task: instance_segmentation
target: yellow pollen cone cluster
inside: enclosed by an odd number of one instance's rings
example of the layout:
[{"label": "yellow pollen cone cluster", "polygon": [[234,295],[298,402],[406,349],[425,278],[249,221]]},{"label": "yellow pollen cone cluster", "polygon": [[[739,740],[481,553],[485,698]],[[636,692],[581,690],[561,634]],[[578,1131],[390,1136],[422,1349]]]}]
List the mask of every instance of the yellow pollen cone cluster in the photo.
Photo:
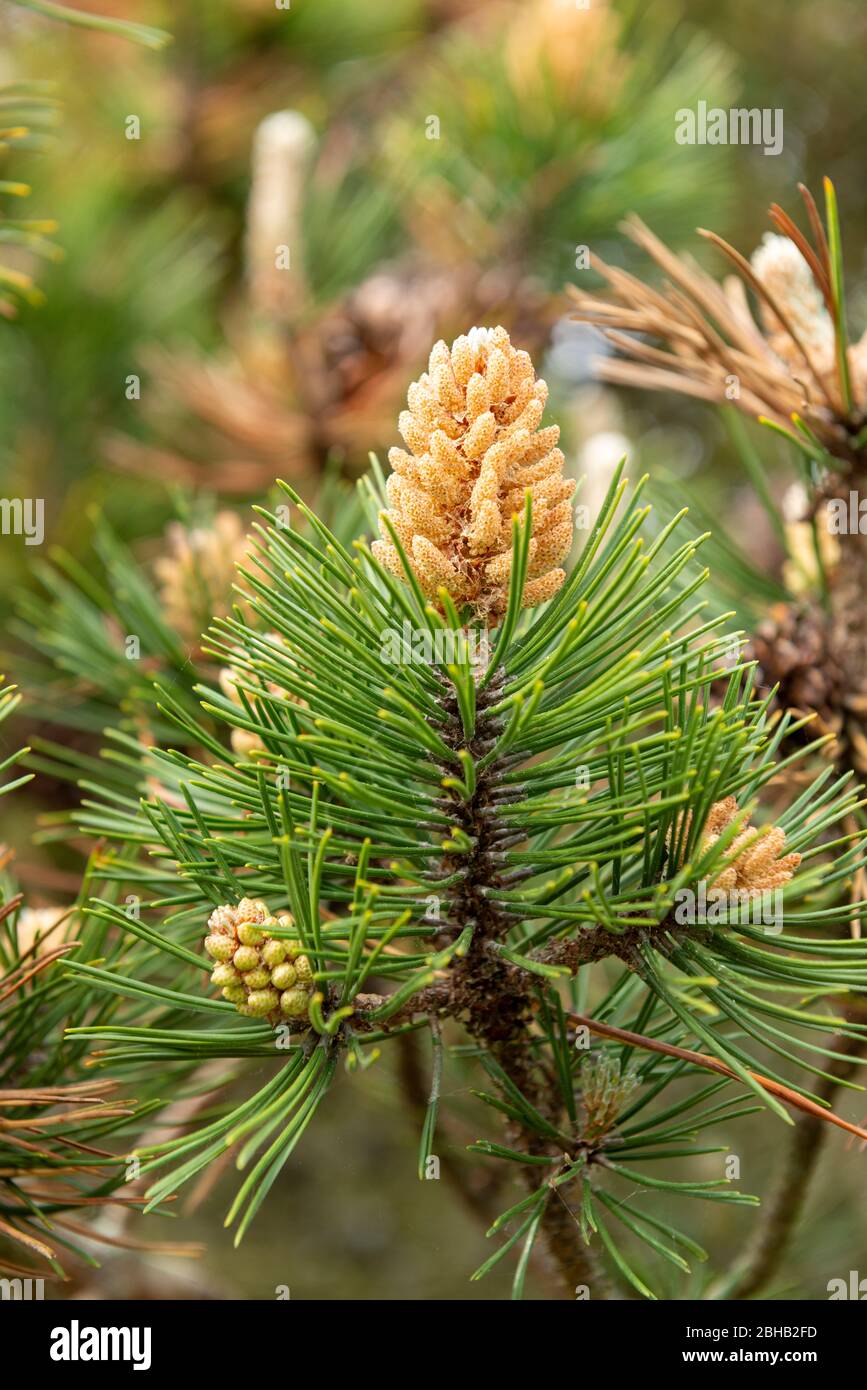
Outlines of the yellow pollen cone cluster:
[{"label": "yellow pollen cone cluster", "polygon": [[222,995],[246,1016],[264,1018],[273,1023],[291,1019],[300,1027],[307,1024],[310,999],[314,986],[312,965],[297,941],[271,935],[274,929],[292,929],[292,916],[272,917],[261,900],[242,899],[238,905],[220,905],[209,917],[205,950],[215,963],[211,978],[212,983],[220,988]]},{"label": "yellow pollen cone cluster", "polygon": [[[732,860],[710,883],[711,888],[742,892],[748,895],[780,888],[791,879],[802,859],[798,852],[785,853],[786,833],[778,826],[755,828],[746,824],[728,847],[725,858]],[[693,857],[698,860],[709,852],[738,814],[737,802],[732,795],[713,804],[709,812]],[[687,813],[687,830],[691,821],[691,813]]]},{"label": "yellow pollen cone cluster", "polygon": [[470,605],[474,618],[494,627],[506,609],[512,561],[512,516],[523,515],[526,490],[532,496],[532,528],[528,572],[522,598],[525,608],[547,601],[558,591],[566,575],[560,565],[570,551],[573,533],[572,498],[576,482],[563,478],[564,455],[557,446],[559,427],[539,428],[547,397],[547,385],[536,378],[530,355],[513,347],[505,328],[473,329],[449,346],[440,340],[431,351],[428,369],[408,390],[408,409],[401,414],[398,425],[408,449],[393,448],[388,455],[393,471],[386,484],[390,509],[380,517],[381,540],[374,543],[374,555],[393,575],[405,579],[402,562],[383,518],[388,517],[426,596],[434,600],[443,586],[459,608]]}]

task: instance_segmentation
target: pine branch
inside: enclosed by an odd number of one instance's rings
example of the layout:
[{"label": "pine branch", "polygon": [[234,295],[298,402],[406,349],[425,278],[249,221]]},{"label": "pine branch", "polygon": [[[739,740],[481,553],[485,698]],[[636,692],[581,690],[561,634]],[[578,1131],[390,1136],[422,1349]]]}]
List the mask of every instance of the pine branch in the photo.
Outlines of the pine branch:
[{"label": "pine branch", "polygon": [[55,3],[51,0],[8,0],[9,3],[62,23],[117,35],[141,44],[152,49],[160,49],[171,41],[171,35],[154,27],[119,19],[112,16],[104,16],[87,11],[81,11],[65,4]]},{"label": "pine branch", "polygon": [[[107,895],[91,897],[87,921],[127,944],[106,965],[70,957],[66,974],[117,1004],[114,1016],[70,1030],[76,1047],[99,1041],[101,1064],[143,1077],[158,1063],[163,1075],[215,1058],[272,1060],[260,1087],[183,1135],[141,1153],[153,1208],[231,1153],[245,1174],[229,1215],[240,1241],[326,1095],[340,1061],[361,1078],[379,1050],[431,1023],[442,1044],[436,1068],[460,1054],[487,1079],[478,1094],[499,1130],[469,1147],[490,1162],[517,1165],[526,1195],[491,1223],[489,1235],[506,1237],[474,1275],[480,1277],[519,1245],[513,1295],[519,1298],[534,1249],[548,1249],[570,1298],[579,1284],[604,1297],[606,1275],[650,1298],[654,1281],[630,1245],[684,1272],[696,1244],[630,1203],[635,1186],[694,1200],[756,1205],[727,1180],[652,1177],[669,1158],[720,1152],[700,1139],[709,1126],[762,1108],[788,1121],[790,1108],[825,1114],[812,1093],[783,1074],[793,1065],[821,1084],[833,1038],[866,1030],[803,1001],[865,991],[867,945],[833,934],[858,919],[864,835],[854,819],[862,801],[850,778],[827,767],[786,800],[776,794],[780,773],[807,760],[811,749],[780,752],[800,722],[788,714],[774,721],[746,663],[721,678],[724,624],[702,613],[695,540],[674,540],[682,515],[646,544],[647,510],[618,470],[575,566],[560,569],[573,522],[555,429],[539,429],[546,390],[501,329],[439,344],[400,424],[413,454],[397,450],[377,547],[347,546],[286,486],[298,527],[266,512],[242,571],[238,610],[214,624],[208,651],[225,666],[217,684],[197,687],[203,713],[164,690],[159,710],[184,736],[176,748],[123,748],[155,795],[143,804],[93,785],[77,824],[118,847],[99,860],[107,883],[137,887],[142,911],[129,916]],[[428,1153],[443,1094],[438,1072],[424,1104],[420,1152]],[[575,1045],[591,987],[596,1041],[591,1051]],[[773,922],[755,915],[770,894]]]},{"label": "pine branch", "polygon": [[[848,343],[839,219],[833,184],[825,180],[827,232],[810,195],[803,189],[814,244],[775,203],[770,217],[782,235],[768,236],[750,261],[713,232],[700,231],[735,266],[741,281],[719,285],[688,258],[676,256],[634,216],[624,228],[674,284],[660,293],[618,269],[595,262],[610,288],[611,297],[572,290],[578,318],[603,328],[620,353],[599,363],[600,374],[612,382],[688,393],[754,418],[786,441],[796,456],[804,499],[802,513],[781,523],[762,463],[739,429],[734,435],[739,454],[788,556],[782,579],[783,606],[757,612],[747,656],[757,657],[764,686],[774,691],[778,708],[815,711],[814,732],[831,731],[838,767],[867,773],[867,739],[863,725],[867,701],[867,641],[863,603],[867,560],[864,535],[848,521],[851,493],[857,494],[867,472],[862,343]],[[734,545],[726,558],[744,608],[755,611],[755,592]],[[744,286],[755,295],[760,323],[753,322]],[[650,347],[644,334],[664,344]]]},{"label": "pine branch", "polygon": [[[569,1016],[571,1022],[587,1028],[592,1032],[672,1057],[675,1057],[737,1080],[738,1073],[716,1058],[654,1040],[626,1030],[614,1027],[572,1012]],[[802,1111],[815,1126],[823,1122],[835,1125],[867,1142],[867,1131],[839,1117],[830,1111],[772,1080],[755,1072],[750,1072],[750,1076],[764,1089],[786,1101],[789,1105]],[[863,1047],[863,1039],[852,1039],[846,1051],[850,1059],[848,1066],[852,1068],[851,1056]],[[834,1091],[838,1077],[825,1085]]]}]

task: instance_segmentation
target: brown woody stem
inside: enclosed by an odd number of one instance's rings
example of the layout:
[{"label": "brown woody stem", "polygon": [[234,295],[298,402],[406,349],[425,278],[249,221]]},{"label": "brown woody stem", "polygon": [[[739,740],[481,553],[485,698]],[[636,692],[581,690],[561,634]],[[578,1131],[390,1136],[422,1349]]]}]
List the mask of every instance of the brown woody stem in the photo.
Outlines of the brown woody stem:
[{"label": "brown woody stem", "polygon": [[[504,766],[493,761],[479,777],[474,793],[469,799],[452,794],[448,809],[458,827],[473,841],[473,850],[463,855],[446,854],[439,868],[446,879],[460,869],[463,877],[448,899],[448,921],[443,924],[443,936],[448,941],[472,922],[475,931],[465,956],[454,961],[450,971],[450,1013],[463,1019],[469,1032],[482,1043],[529,1102],[559,1129],[561,1120],[556,1100],[557,1087],[534,1048],[533,1001],[529,974],[505,960],[500,951],[512,921],[492,902],[486,891],[500,882],[504,863],[501,847],[507,829],[499,817],[496,791],[501,790]],[[552,1189],[540,1226],[550,1266],[556,1271],[565,1297],[574,1298],[577,1285],[588,1285],[594,1298],[609,1298],[608,1285],[592,1254],[583,1244],[578,1223],[557,1191]],[[487,711],[502,695],[502,677],[498,673],[479,694],[475,735],[467,745],[454,693],[445,686],[442,705],[447,721],[442,737],[456,750],[467,746],[476,761],[498,736],[502,726]],[[510,1123],[509,1141],[531,1153],[548,1152],[560,1158],[558,1150],[516,1120]],[[523,1174],[528,1191],[536,1190],[537,1174],[529,1166]]]}]

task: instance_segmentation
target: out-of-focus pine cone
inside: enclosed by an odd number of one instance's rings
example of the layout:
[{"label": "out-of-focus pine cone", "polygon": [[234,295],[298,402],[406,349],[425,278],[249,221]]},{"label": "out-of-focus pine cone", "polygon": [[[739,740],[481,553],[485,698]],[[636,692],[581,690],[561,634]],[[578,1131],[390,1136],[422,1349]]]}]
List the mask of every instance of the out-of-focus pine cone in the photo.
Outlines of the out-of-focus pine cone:
[{"label": "out-of-focus pine cone", "polygon": [[[814,276],[802,253],[788,236],[765,233],[762,243],[752,255],[751,264],[755,274],[787,316],[788,322],[798,334],[798,341],[807,347],[821,370],[830,372],[834,362],[835,344],[833,324]],[[803,371],[803,358],[793,338],[765,301],[761,300],[759,305],[762,322],[773,349],[793,371]]]},{"label": "out-of-focus pine cone", "polygon": [[70,911],[67,907],[23,907],[18,914],[15,929],[17,955],[22,958],[26,956],[32,961],[38,961],[49,951],[63,944],[68,939],[71,929],[69,920]]},{"label": "out-of-focus pine cone", "polygon": [[385,449],[393,438],[393,420],[408,376],[417,371],[436,336],[453,331],[468,318],[506,318],[531,351],[541,351],[556,313],[554,299],[527,275],[504,264],[482,274],[470,263],[441,267],[410,261],[382,266],[347,295],[295,326],[287,339],[259,336],[242,316],[229,321],[229,351],[222,357],[207,357],[195,351],[169,351],[150,345],[140,356],[153,388],[143,405],[150,433],[147,442],[115,431],[104,439],[104,450],[112,465],[126,472],[247,496],[270,485],[276,475],[301,483],[316,477],[330,454],[342,456],[350,469],[366,468],[369,450]]},{"label": "out-of-focus pine cone", "polygon": [[844,730],[845,675],[829,646],[827,618],[808,605],[778,603],[773,606],[767,618],[760,623],[751,641],[749,655],[758,660],[760,686],[767,690],[778,685],[777,702],[780,707],[804,713],[814,711],[817,717],[798,735],[802,741],[811,741],[827,733],[840,737]]},{"label": "out-of-focus pine cone", "polygon": [[158,581],[162,611],[166,622],[186,642],[196,646],[202,634],[215,616],[222,616],[229,612],[234,598],[233,587],[237,577],[236,568],[246,557],[248,545],[245,529],[235,513],[226,510],[218,512],[211,524],[187,528],[178,522],[171,522],[166,531],[167,551],[154,562],[154,571]]}]

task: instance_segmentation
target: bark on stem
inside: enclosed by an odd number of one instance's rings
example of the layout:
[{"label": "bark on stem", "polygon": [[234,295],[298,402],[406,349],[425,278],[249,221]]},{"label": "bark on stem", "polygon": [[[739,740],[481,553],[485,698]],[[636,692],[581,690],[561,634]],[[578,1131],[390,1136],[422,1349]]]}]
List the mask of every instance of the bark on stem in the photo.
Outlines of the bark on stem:
[{"label": "bark on stem", "polygon": [[[443,922],[442,945],[453,939],[471,922],[475,929],[466,955],[454,961],[450,971],[451,1012],[465,1020],[468,1031],[484,1045],[528,1101],[559,1128],[562,1122],[555,1078],[547,1074],[534,1046],[533,1003],[530,976],[504,959],[499,949],[513,923],[492,902],[486,890],[497,886],[504,871],[503,838],[509,828],[500,820],[502,776],[509,763],[492,762],[480,777],[470,798],[451,794],[448,810],[474,847],[466,854],[447,854],[438,868],[447,880],[460,870],[463,878],[448,898],[447,920]],[[593,1254],[583,1243],[578,1224],[557,1190],[552,1189],[540,1226],[549,1267],[556,1272],[565,1298],[574,1298],[577,1285],[588,1285],[594,1298],[610,1298],[610,1287]],[[476,731],[467,745],[454,690],[445,686],[441,705],[448,721],[442,735],[456,750],[465,746],[477,761],[495,742],[503,726],[486,711],[502,695],[502,675],[497,673],[478,697]],[[524,1151],[561,1156],[557,1149],[519,1121],[510,1122],[509,1142]],[[526,1165],[521,1176],[528,1193],[537,1190],[538,1169]]]}]

